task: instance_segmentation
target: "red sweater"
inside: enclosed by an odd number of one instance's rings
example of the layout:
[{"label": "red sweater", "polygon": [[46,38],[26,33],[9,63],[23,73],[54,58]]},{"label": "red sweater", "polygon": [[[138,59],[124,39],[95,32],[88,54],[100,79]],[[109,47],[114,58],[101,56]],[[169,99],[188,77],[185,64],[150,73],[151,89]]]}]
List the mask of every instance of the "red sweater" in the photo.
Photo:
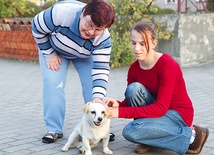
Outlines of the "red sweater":
[{"label": "red sweater", "polygon": [[128,85],[134,82],[138,82],[145,86],[152,95],[155,96],[156,101],[152,104],[146,106],[136,107],[127,107],[126,100],[120,102],[119,113],[119,118],[153,118],[160,117],[166,114],[168,110],[174,110],[178,112],[188,126],[192,125],[194,115],[194,111],[192,103],[187,93],[185,82],[182,73],[181,69],[178,63],[170,56],[166,54],[163,54],[156,63],[153,68],[147,70],[141,69],[137,60],[130,66],[128,73]]}]

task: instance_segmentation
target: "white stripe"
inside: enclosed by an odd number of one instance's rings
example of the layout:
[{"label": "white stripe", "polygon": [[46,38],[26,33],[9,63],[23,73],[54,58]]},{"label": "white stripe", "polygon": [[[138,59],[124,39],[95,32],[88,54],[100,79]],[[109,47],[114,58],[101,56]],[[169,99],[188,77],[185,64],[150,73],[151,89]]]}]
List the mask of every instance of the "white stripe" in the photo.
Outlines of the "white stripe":
[{"label": "white stripe", "polygon": [[111,52],[111,47],[108,48],[96,50],[92,53],[96,54],[110,54]]},{"label": "white stripe", "polygon": [[46,35],[39,33],[35,33],[37,32],[32,31],[33,36],[37,38],[42,38]]},{"label": "white stripe", "polygon": [[107,74],[108,75],[109,74],[109,70],[103,69],[93,69],[92,72],[92,74],[99,74],[97,73],[102,74]]},{"label": "white stripe", "polygon": [[110,60],[110,55],[106,56],[107,55],[93,55],[93,61],[104,62],[109,62]]},{"label": "white stripe", "polygon": [[[78,49],[76,50],[80,53],[83,53],[89,55],[90,55],[91,52],[87,50],[82,47],[81,47],[66,36],[65,36],[60,33],[56,33],[55,37],[56,35],[56,39],[57,38],[62,42],[69,47],[71,47],[75,49]],[[65,47],[67,46],[62,45]]]},{"label": "white stripe", "polygon": [[39,21],[40,25],[45,32],[47,33],[51,32],[46,25],[44,21],[44,13],[43,11],[40,15],[39,13]]},{"label": "white stripe", "polygon": [[[46,37],[41,39],[39,38],[35,38],[35,39],[37,43],[38,44],[39,44],[43,43],[48,42],[48,38]],[[36,36],[35,35],[35,37],[36,37]]]},{"label": "white stripe", "polygon": [[95,80],[104,80],[108,82],[108,76],[103,74],[100,74],[92,76],[92,80],[94,81]]},{"label": "white stripe", "polygon": [[42,53],[50,55],[49,54],[54,51],[54,49],[52,48],[50,48],[46,50],[41,50]]},{"label": "white stripe", "polygon": [[[38,31],[42,33],[44,33],[44,32],[41,28],[39,24],[38,17],[38,15],[40,19],[40,14],[38,14],[34,17],[34,21],[37,31]],[[43,16],[44,11],[42,11],[41,13]]]},{"label": "white stripe", "polygon": [[[56,34],[53,36],[52,35],[52,39],[54,43],[58,48],[62,49],[67,52],[70,53],[71,53],[77,56],[81,56],[82,57],[81,53],[83,53],[89,56],[90,55],[90,51],[86,50],[86,49],[79,46],[74,42],[65,36],[61,35],[63,34],[58,33]],[[74,51],[73,49],[69,48],[70,47],[71,47],[77,50],[79,52]],[[65,43],[67,46],[66,47],[64,44],[60,43],[62,42]],[[58,41],[59,39],[61,42]],[[57,37],[58,39],[55,38]],[[68,45],[69,46],[69,47],[68,47],[67,47]]]},{"label": "white stripe", "polygon": [[106,94],[106,90],[104,88],[100,87],[94,87],[93,89],[93,93],[95,93],[99,92],[104,94],[105,95]]}]

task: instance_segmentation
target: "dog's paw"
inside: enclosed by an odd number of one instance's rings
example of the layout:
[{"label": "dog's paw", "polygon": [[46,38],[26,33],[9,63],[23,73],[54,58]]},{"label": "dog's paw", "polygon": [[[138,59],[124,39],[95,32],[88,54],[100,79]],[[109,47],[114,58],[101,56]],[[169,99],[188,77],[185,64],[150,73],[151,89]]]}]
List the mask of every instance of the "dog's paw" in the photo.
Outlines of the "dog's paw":
[{"label": "dog's paw", "polygon": [[66,144],[61,150],[64,152],[67,152],[69,148],[68,146],[67,148]]},{"label": "dog's paw", "polygon": [[82,146],[82,142],[78,142],[76,145],[76,148],[80,149]]},{"label": "dog's paw", "polygon": [[113,152],[109,149],[104,149],[104,151],[103,152],[107,155],[113,155]]},{"label": "dog's paw", "polygon": [[85,153],[85,149],[82,147],[79,148],[79,153],[84,154]]}]

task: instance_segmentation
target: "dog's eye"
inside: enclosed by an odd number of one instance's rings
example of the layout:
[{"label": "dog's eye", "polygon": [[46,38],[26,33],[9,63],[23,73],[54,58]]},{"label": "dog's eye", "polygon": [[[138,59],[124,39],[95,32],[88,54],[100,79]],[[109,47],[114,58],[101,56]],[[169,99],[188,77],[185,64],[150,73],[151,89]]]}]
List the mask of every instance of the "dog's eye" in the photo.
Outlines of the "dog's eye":
[{"label": "dog's eye", "polygon": [[91,111],[92,114],[96,114],[96,112],[95,111]]},{"label": "dog's eye", "polygon": [[102,114],[105,114],[105,111],[102,111]]}]

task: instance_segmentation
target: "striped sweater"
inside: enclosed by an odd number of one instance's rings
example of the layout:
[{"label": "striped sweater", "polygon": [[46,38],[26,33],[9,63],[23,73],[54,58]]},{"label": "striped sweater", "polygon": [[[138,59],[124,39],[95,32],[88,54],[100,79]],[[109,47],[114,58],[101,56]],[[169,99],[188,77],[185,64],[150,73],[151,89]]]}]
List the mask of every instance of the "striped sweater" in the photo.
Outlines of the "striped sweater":
[{"label": "striped sweater", "polygon": [[80,15],[81,15],[84,5],[76,3],[68,2],[60,2],[49,8],[41,12],[34,17],[32,21],[32,33],[38,46],[40,50],[46,57],[50,57],[57,54],[61,56],[69,59],[93,57],[93,67],[92,71],[93,89],[93,98],[102,98],[106,95],[106,91],[108,80],[110,67],[109,66],[110,60],[111,44],[111,40],[110,35],[108,29],[105,29],[101,34],[96,37],[92,39],[85,39],[81,37],[79,30]]}]

